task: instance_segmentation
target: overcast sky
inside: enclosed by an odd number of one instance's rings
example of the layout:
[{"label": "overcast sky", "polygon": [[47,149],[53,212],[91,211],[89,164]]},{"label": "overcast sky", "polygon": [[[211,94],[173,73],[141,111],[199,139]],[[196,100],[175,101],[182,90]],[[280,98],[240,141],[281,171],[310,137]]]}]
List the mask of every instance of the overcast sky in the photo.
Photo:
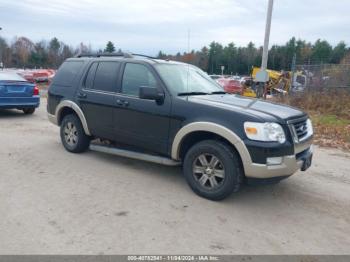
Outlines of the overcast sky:
[{"label": "overcast sky", "polygon": [[[187,51],[188,47],[187,36],[190,28],[190,49],[198,49],[214,40],[226,44],[233,41],[237,45],[246,45],[250,40],[259,45],[263,43],[267,0],[108,0],[0,0],[0,25],[3,29],[0,35],[10,40],[17,36],[25,36],[35,41],[55,37],[75,47],[81,42],[89,44],[94,48],[104,48],[106,42],[110,40],[115,43],[115,47],[134,52],[140,52],[153,55],[161,50],[167,53],[175,53],[179,51]],[[275,0],[274,5],[270,44],[277,43],[284,43],[293,36],[310,41],[314,41],[319,38],[328,40],[333,45],[342,40],[350,45],[350,0]]]}]

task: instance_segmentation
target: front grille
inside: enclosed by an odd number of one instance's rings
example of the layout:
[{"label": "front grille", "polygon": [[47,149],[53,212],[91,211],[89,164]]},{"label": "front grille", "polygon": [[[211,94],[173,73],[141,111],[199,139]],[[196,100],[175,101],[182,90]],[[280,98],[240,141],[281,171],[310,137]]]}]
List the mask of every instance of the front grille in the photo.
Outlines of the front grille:
[{"label": "front grille", "polygon": [[302,119],[298,119],[289,121],[289,125],[294,141],[295,142],[297,143],[308,137],[309,131],[308,133],[308,129],[307,118],[300,118]]},{"label": "front grille", "polygon": [[303,120],[303,121],[295,123],[293,125],[296,132],[296,134],[299,140],[303,138],[308,132],[308,129],[306,120]]}]

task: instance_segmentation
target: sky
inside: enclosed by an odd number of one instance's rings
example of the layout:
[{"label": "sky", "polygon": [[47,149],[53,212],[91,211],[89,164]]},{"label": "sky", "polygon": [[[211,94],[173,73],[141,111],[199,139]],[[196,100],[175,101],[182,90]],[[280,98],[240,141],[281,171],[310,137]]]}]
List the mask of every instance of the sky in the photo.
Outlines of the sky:
[{"label": "sky", "polygon": [[[83,42],[95,49],[104,48],[108,40],[112,41],[116,47],[132,52],[153,55],[157,54],[159,50],[172,54],[208,46],[210,42],[215,41],[225,44],[233,42],[238,46],[246,46],[250,40],[259,46],[263,44],[267,4],[268,0],[108,0],[0,0],[0,36],[4,37],[9,41],[13,41],[14,37],[25,36],[34,41],[48,40],[54,37],[74,47]],[[293,36],[313,42],[318,39],[325,39],[333,45],[342,40],[350,45],[350,0],[274,0],[270,44],[284,44]]]}]

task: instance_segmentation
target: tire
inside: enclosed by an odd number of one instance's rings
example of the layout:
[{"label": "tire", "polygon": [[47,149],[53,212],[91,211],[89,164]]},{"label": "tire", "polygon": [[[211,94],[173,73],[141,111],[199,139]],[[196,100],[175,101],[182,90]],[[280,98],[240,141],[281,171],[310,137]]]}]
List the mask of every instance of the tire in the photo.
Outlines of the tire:
[{"label": "tire", "polygon": [[90,142],[90,138],[85,133],[80,120],[77,116],[73,114],[68,114],[70,115],[65,116],[62,121],[60,127],[60,131],[61,141],[66,150],[73,153],[80,153],[85,151],[89,148]]},{"label": "tire", "polygon": [[33,114],[35,112],[35,108],[26,108],[22,109],[24,113],[24,114],[29,115]]},{"label": "tire", "polygon": [[[189,149],[184,159],[183,169],[184,175],[191,189],[199,196],[212,200],[221,200],[238,191],[243,180],[243,169],[238,154],[228,145],[220,141],[212,140],[206,140],[196,144]],[[217,159],[213,159],[214,156]]]}]

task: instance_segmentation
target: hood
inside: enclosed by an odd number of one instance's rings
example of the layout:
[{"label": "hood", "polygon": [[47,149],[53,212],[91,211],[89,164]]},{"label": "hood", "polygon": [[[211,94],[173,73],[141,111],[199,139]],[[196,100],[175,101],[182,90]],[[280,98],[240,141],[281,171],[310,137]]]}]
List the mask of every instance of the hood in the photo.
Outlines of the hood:
[{"label": "hood", "polygon": [[276,118],[278,120],[286,120],[303,116],[305,116],[305,113],[299,109],[288,106],[262,100],[244,97],[237,95],[226,94],[224,95],[212,95],[190,96],[188,98],[189,101],[197,103],[202,103],[207,105],[214,106],[236,111],[238,110],[242,111],[243,109],[246,113],[254,115],[261,118],[265,121],[270,121],[266,119]]}]

